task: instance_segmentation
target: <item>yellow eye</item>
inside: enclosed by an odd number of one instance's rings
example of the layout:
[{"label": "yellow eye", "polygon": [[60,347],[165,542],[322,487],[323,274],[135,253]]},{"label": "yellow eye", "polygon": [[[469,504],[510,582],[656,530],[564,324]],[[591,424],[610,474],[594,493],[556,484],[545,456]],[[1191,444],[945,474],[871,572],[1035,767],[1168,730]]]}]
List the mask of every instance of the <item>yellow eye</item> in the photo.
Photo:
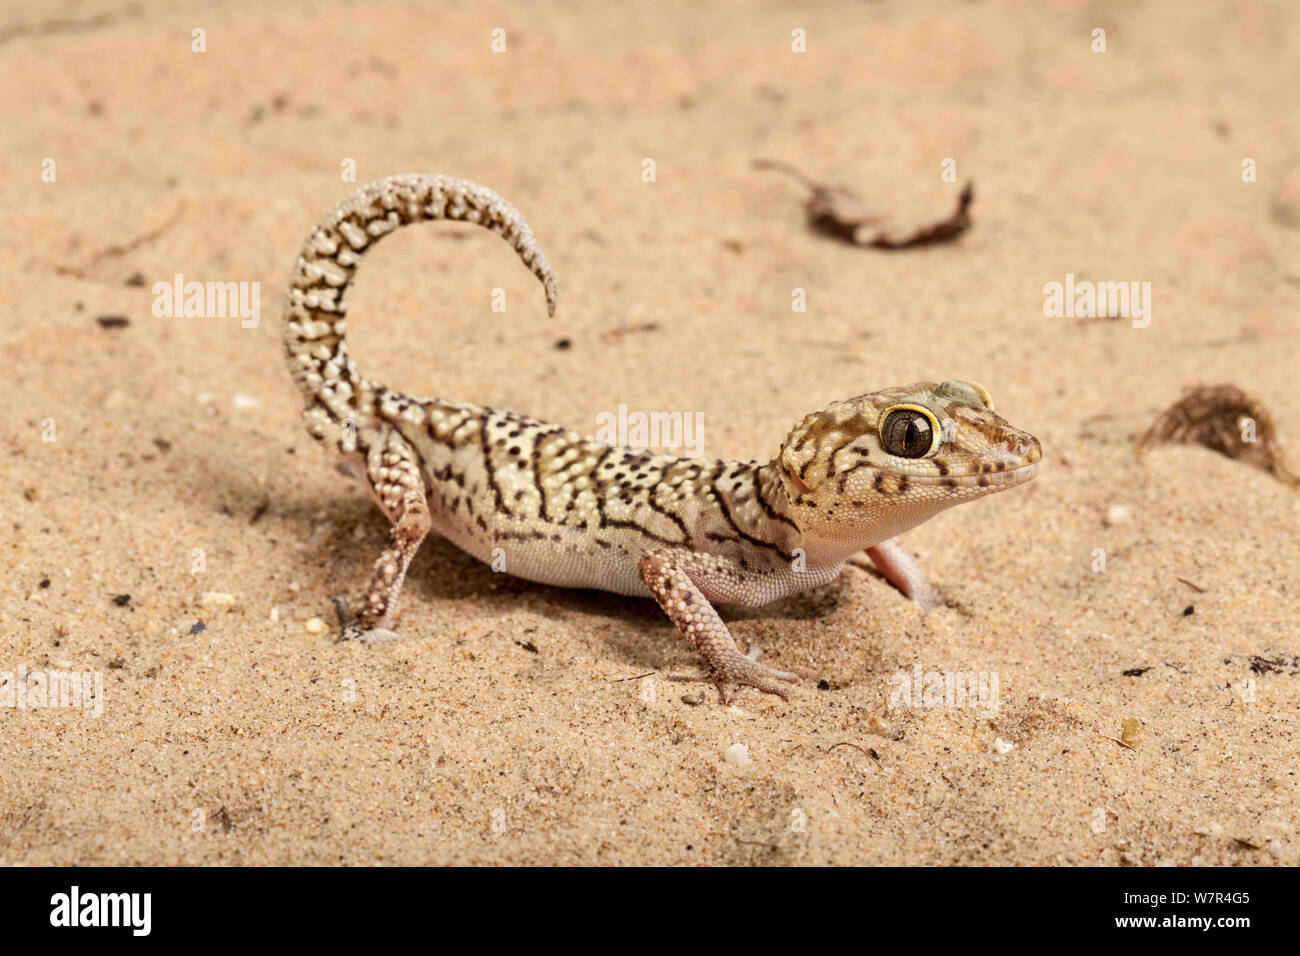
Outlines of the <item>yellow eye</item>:
[{"label": "yellow eye", "polygon": [[882,416],[879,432],[881,444],[889,454],[904,458],[923,458],[937,447],[941,430],[938,420],[930,410],[918,405],[899,405],[890,409]]}]

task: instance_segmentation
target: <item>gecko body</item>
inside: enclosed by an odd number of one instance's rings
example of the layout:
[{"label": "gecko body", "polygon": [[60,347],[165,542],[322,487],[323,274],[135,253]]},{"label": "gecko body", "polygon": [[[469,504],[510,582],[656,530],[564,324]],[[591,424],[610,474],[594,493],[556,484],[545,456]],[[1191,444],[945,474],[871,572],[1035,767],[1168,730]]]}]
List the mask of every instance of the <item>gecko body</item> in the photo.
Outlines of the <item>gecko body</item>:
[{"label": "gecko body", "polygon": [[309,236],[294,268],[285,309],[283,340],[289,369],[305,400],[304,419],[311,436],[335,446],[342,469],[362,482],[392,523],[391,541],[377,560],[359,602],[338,602],[344,639],[393,640],[396,604],[407,569],[423,538],[434,530],[483,562],[503,559],[506,572],[536,582],[654,598],[702,654],[725,701],[742,684],[787,697],[795,675],[770,669],[739,651],[713,603],[761,605],[834,579],[848,558],[863,550],[902,593],[927,605],[935,599],[918,566],[892,538],[952,505],[1026,482],[1036,474],[1042,453],[1038,441],[997,416],[987,390],[972,382],[915,383],[836,402],[798,422],[770,463],[680,458],[603,444],[566,428],[494,408],[396,392],[359,375],[346,346],[346,294],[364,253],[384,236],[409,223],[445,219],[476,223],[503,236],[543,285],[550,315],[556,306],[556,280],[529,227],[513,206],[489,189],[465,180],[433,175],[404,175],[371,182],[328,212]]}]

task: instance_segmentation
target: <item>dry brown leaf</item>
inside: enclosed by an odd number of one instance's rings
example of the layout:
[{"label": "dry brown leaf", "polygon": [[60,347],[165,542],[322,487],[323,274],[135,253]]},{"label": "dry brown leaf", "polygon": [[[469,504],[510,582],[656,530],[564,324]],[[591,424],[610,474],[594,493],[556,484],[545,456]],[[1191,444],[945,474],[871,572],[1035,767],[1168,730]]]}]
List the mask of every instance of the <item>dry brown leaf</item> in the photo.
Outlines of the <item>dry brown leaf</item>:
[{"label": "dry brown leaf", "polygon": [[1168,443],[1198,444],[1266,471],[1279,480],[1293,487],[1300,486],[1300,478],[1288,468],[1281,451],[1271,416],[1261,404],[1234,385],[1190,387],[1180,400],[1163,412],[1138,442],[1138,454],[1155,444]]},{"label": "dry brown leaf", "polygon": [[967,230],[971,224],[969,209],[973,199],[973,183],[968,183],[961,192],[956,209],[948,218],[900,234],[888,232],[876,225],[883,217],[873,213],[858,193],[851,187],[841,184],[823,184],[812,179],[795,167],[780,161],[759,159],[754,161],[754,168],[778,171],[787,174],[809,190],[806,208],[810,223],[814,229],[861,246],[885,249],[905,249],[951,241]]}]

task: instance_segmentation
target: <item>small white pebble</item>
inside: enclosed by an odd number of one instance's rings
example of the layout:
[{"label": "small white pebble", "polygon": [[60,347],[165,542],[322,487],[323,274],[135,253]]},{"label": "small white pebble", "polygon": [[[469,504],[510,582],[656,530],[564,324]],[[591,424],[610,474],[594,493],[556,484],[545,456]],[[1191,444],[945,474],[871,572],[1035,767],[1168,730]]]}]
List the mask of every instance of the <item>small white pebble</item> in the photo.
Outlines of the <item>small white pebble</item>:
[{"label": "small white pebble", "polygon": [[241,394],[235,394],[233,397],[234,406],[239,409],[246,409],[256,407],[259,403],[258,399],[252,396]]},{"label": "small white pebble", "polygon": [[278,607],[272,607],[269,616],[270,621],[274,622],[278,622],[279,618],[279,611]]},{"label": "small white pebble", "polygon": [[1116,526],[1122,524],[1127,523],[1131,517],[1131,513],[1128,508],[1122,505],[1111,505],[1107,510],[1104,521],[1107,526]]},{"label": "small white pebble", "polygon": [[749,753],[748,747],[744,744],[736,743],[727,748],[724,752],[723,756],[725,761],[730,764],[741,767],[747,766],[752,763]]},{"label": "small white pebble", "polygon": [[209,591],[202,594],[199,602],[201,606],[206,607],[231,609],[236,602],[234,595],[224,592]]},{"label": "small white pebble", "polygon": [[995,738],[993,749],[998,753],[1004,755],[1009,753],[1017,747],[1014,743],[1005,741],[1000,738]]},{"label": "small white pebble", "polygon": [[315,634],[322,634],[325,630],[325,623],[320,617],[314,617],[305,622],[304,628],[308,633]]}]

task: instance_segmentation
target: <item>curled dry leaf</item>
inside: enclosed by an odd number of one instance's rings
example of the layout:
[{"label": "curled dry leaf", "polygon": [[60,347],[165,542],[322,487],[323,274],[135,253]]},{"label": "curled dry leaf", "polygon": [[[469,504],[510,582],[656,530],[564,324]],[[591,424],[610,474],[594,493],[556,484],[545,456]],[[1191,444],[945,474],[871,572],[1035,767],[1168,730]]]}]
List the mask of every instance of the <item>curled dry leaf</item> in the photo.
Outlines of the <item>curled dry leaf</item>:
[{"label": "curled dry leaf", "polygon": [[1153,445],[1164,443],[1198,444],[1266,471],[1279,480],[1293,487],[1300,487],[1300,478],[1288,468],[1283,457],[1271,417],[1264,406],[1234,385],[1190,387],[1180,400],[1161,413],[1137,444],[1139,455]]},{"label": "curled dry leaf", "polygon": [[814,229],[861,246],[888,249],[903,249],[951,241],[967,230],[971,224],[969,209],[973,200],[973,184],[969,183],[962,189],[955,211],[947,218],[907,232],[897,233],[878,225],[883,217],[873,211],[853,188],[843,184],[826,184],[815,181],[795,167],[781,161],[761,159],[753,161],[754,168],[782,172],[794,179],[810,191],[806,206],[810,224]]}]

